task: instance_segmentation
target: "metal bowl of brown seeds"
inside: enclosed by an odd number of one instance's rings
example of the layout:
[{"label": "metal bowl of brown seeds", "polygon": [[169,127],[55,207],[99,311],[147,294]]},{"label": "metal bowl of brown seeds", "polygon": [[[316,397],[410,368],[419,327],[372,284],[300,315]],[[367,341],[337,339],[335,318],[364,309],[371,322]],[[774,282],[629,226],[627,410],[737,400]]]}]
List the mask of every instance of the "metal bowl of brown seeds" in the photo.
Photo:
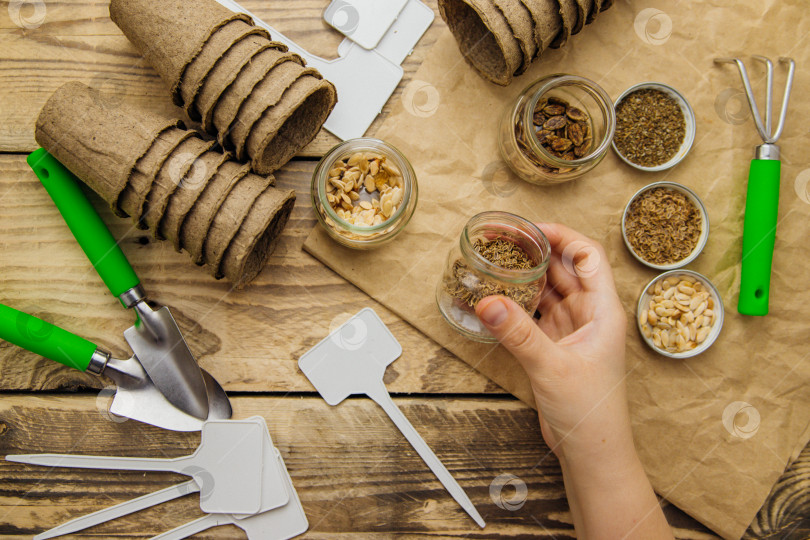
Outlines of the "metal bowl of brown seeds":
[{"label": "metal bowl of brown seeds", "polygon": [[632,255],[645,266],[660,270],[673,270],[687,265],[699,255],[705,246],[709,235],[709,221],[706,209],[699,197],[690,189],[680,184],[672,182],[657,182],[648,185],[636,192],[625,207],[622,219],[622,233],[625,244]]},{"label": "metal bowl of brown seeds", "polygon": [[669,169],[684,159],[693,145],[696,132],[696,122],[694,112],[686,99],[672,87],[662,83],[652,82],[644,82],[631,87],[621,94],[615,103],[616,119],[616,128],[612,144],[613,149],[622,160],[631,166],[642,171],[654,172]]},{"label": "metal bowl of brown seeds", "polygon": [[695,356],[703,352],[713,344],[722,330],[724,319],[724,309],[722,299],[715,286],[704,276],[696,272],[687,270],[673,270],[659,275],[646,285],[639,298],[637,309],[637,326],[644,342],[654,351],[669,358],[683,359]]}]

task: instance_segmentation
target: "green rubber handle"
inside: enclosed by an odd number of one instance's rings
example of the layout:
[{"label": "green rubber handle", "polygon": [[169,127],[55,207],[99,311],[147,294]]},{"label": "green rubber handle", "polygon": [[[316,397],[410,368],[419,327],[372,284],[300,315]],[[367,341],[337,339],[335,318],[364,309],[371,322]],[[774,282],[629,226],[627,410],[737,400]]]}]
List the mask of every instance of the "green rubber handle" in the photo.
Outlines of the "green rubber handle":
[{"label": "green rubber handle", "polygon": [[28,314],[0,304],[0,338],[44,357],[82,371],[86,370],[93,354],[97,349],[96,345],[84,339],[47,322]]},{"label": "green rubber handle", "polygon": [[76,177],[55,158],[43,149],[39,149],[28,155],[27,162],[39,179],[56,205],[77,241],[100,276],[111,292],[116,298],[139,284],[139,279],[110,232],[78,185]]},{"label": "green rubber handle", "polygon": [[763,316],[769,313],[769,292],[778,210],[781,164],[779,160],[764,160],[754,159],[751,163],[748,182],[743,235],[741,281],[738,308],[739,313],[746,315]]}]

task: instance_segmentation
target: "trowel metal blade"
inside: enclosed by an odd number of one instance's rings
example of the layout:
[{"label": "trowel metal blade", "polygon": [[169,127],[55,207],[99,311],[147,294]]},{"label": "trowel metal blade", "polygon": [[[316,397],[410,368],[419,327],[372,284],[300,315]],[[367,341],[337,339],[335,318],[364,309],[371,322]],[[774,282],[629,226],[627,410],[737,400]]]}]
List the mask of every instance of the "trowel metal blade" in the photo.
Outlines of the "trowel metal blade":
[{"label": "trowel metal blade", "polygon": [[185,413],[177,408],[167,400],[165,396],[157,389],[136,358],[125,360],[111,359],[108,363],[103,374],[113,380],[118,386],[109,410],[112,414],[128,418],[173,431],[200,431],[204,421]]},{"label": "trowel metal blade", "polygon": [[190,350],[168,308],[164,306],[155,311],[143,306],[137,306],[140,319],[136,325],[126,330],[124,336],[130,347],[157,388],[169,401],[184,412],[203,420],[207,418],[209,413],[209,406],[205,383],[200,368]]}]

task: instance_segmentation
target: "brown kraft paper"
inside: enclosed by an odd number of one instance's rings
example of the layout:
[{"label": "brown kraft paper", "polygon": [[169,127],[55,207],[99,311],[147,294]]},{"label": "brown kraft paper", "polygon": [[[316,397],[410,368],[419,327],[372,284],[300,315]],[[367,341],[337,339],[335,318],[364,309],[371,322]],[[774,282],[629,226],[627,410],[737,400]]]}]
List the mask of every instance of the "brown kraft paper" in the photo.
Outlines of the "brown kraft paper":
[{"label": "brown kraft paper", "polygon": [[[411,223],[392,243],[367,252],[341,248],[318,227],[304,245],[309,252],[472,366],[530,405],[533,398],[524,372],[502,348],[470,342],[450,329],[435,306],[434,287],[467,219],[484,210],[508,210],[532,220],[561,222],[603,242],[628,316],[627,384],[637,449],[657,492],[726,538],[740,538],[793,455],[807,443],[810,408],[807,320],[810,312],[807,266],[810,261],[810,168],[806,155],[806,131],[810,121],[810,104],[800,92],[810,84],[810,50],[804,37],[810,34],[810,19],[803,4],[755,0],[678,4],[633,0],[616,3],[573,47],[547,52],[508,88],[497,87],[485,81],[464,63],[450,33],[445,31],[413,78],[420,81],[435,107],[428,110],[395,100],[392,112],[375,135],[395,145],[411,160],[419,180],[419,204]],[[501,161],[497,145],[497,127],[503,110],[532,80],[551,73],[574,73],[597,81],[614,99],[630,85],[651,80],[671,84],[689,99],[697,118],[697,139],[688,157],[674,168],[657,174],[635,171],[610,152],[596,168],[581,178],[556,186],[536,187],[513,176]],[[620,231],[621,214],[632,193],[649,183],[666,179],[694,188],[709,210],[710,234],[705,251],[688,267],[706,275],[718,288],[725,304],[725,325],[717,341],[707,352],[688,360],[672,360],[654,353],[641,341],[635,323],[635,307],[642,287],[658,273],[637,263],[624,246]],[[745,55],[759,97],[764,95],[764,67],[750,62],[750,54],[794,57],[798,67],[784,133],[779,141],[782,153],[781,193],[768,316],[756,318],[737,314],[743,218],[749,164],[760,141],[744,101],[739,74],[732,65],[714,66],[715,56]],[[374,280],[357,280],[356,268],[385,268]],[[786,70],[776,66],[776,114]]]}]

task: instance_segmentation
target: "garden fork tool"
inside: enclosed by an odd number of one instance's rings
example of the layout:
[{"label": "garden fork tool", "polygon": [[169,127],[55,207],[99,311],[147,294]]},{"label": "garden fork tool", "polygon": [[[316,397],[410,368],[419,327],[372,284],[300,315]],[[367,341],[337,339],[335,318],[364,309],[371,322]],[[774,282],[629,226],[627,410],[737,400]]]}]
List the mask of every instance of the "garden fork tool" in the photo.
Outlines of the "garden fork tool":
[{"label": "garden fork tool", "polygon": [[137,276],[107,228],[79,187],[73,175],[51,155],[41,149],[28,156],[28,162],[57,206],[74,236],[109,289],[125,306],[134,308],[138,316],[135,326],[125,331],[125,336],[135,355],[128,360],[112,359],[109,354],[86,340],[22,312],[0,305],[0,337],[21,347],[74,368],[100,375],[107,375],[117,383],[118,389],[110,409],[114,413],[171,430],[188,431],[200,430],[204,419],[225,419],[231,417],[231,406],[223,389],[209,374],[199,368],[167,308],[154,311],[148,306]]},{"label": "garden fork tool", "polygon": [[759,111],[745,66],[739,58],[715,58],[716,64],[733,63],[738,67],[755,124],[763,143],[756,147],[755,157],[751,163],[747,190],[744,222],[741,277],[738,311],[743,315],[768,315],[770,279],[777,222],[780,176],[780,150],[776,143],[783,131],[795,69],[795,62],[792,58],[780,57],[778,63],[787,65],[788,69],[778,122],[774,130],[772,123],[773,63],[766,57],[755,55],[753,59],[766,64],[766,98],[764,123]]}]

